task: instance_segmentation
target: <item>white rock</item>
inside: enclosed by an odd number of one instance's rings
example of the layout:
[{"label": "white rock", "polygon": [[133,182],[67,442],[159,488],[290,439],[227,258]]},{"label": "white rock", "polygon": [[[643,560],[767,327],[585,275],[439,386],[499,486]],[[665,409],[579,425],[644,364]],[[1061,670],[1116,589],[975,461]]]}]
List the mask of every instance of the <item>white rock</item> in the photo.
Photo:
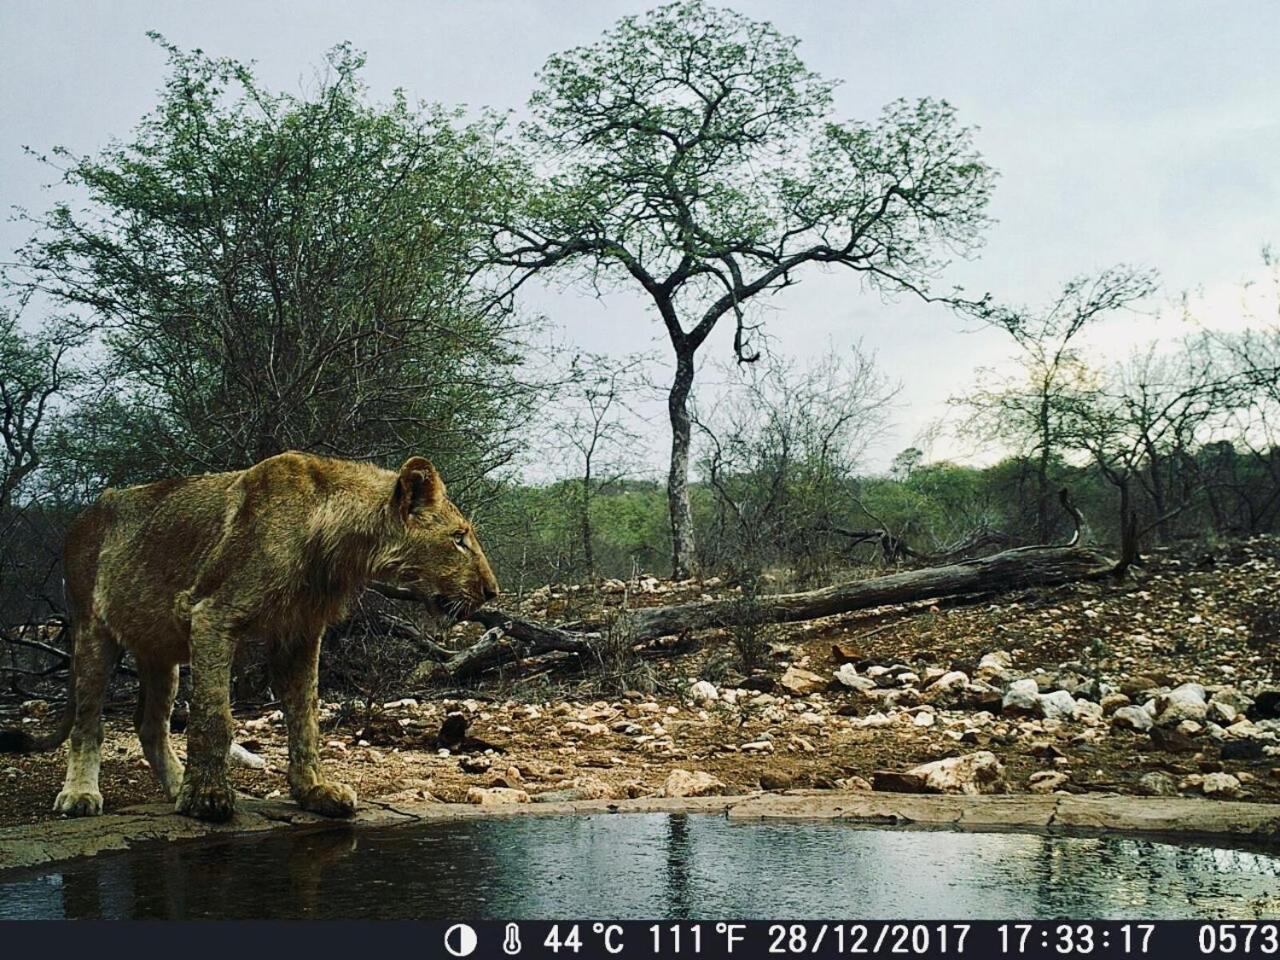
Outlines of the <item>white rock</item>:
[{"label": "white rock", "polygon": [[245,767],[253,769],[264,769],[267,765],[263,758],[251,752],[238,743],[233,742],[230,747],[228,753],[231,760]]},{"label": "white rock", "polygon": [[1230,703],[1215,699],[1209,703],[1208,714],[1209,719],[1228,725],[1234,722],[1239,715],[1239,711]]},{"label": "white rock", "polygon": [[859,675],[856,669],[852,663],[846,663],[834,672],[835,679],[847,688],[862,691],[874,690],[877,684],[870,678]]},{"label": "white rock", "polygon": [[1077,717],[1089,721],[1100,721],[1104,716],[1104,710],[1101,704],[1081,698],[1077,698],[1076,702],[1077,710]]},{"label": "white rock", "polygon": [[1112,717],[1112,725],[1118,728],[1142,732],[1150,730],[1153,725],[1150,715],[1140,707],[1128,706],[1116,710]]},{"label": "white rock", "polygon": [[913,725],[917,727],[926,728],[934,726],[936,718],[932,711],[922,711],[915,714],[913,721]]},{"label": "white rock", "polygon": [[719,699],[719,692],[713,684],[705,680],[698,680],[691,684],[689,690],[689,697],[694,703],[703,705],[713,703]]},{"label": "white rock", "polygon": [[973,795],[1004,792],[1006,787],[1004,780],[1004,769],[993,753],[985,750],[963,756],[947,758],[917,766],[908,772],[913,775],[923,777],[927,791],[939,793]]},{"label": "white rock", "polygon": [[927,689],[931,691],[942,692],[965,689],[968,685],[968,677],[963,671],[950,671],[944,673],[928,685]]},{"label": "white rock", "polygon": [[674,769],[669,774],[662,789],[662,796],[671,798],[686,797],[712,796],[721,794],[725,787],[724,783],[708,773],[701,771],[689,771],[681,769]]},{"label": "white rock", "polygon": [[527,803],[531,802],[530,794],[521,789],[495,787],[491,788],[472,787],[468,791],[466,797],[468,803],[485,806]]},{"label": "white rock", "polygon": [[1002,708],[1005,712],[1014,713],[1039,713],[1039,695],[1037,682],[1032,678],[1024,678],[1011,684],[1005,693],[1002,702]]},{"label": "white rock", "polygon": [[1058,720],[1070,720],[1075,718],[1078,710],[1075,698],[1065,690],[1058,690],[1051,693],[1039,696],[1037,704],[1039,713],[1047,719]]},{"label": "white rock", "polygon": [[1235,776],[1227,773],[1219,772],[1205,775],[1201,783],[1201,790],[1206,797],[1232,798],[1238,796],[1241,788],[1240,780]]},{"label": "white rock", "polygon": [[1035,793],[1046,794],[1051,793],[1067,784],[1069,778],[1065,773],[1045,770],[1034,773],[1028,778],[1028,791]]},{"label": "white rock", "polygon": [[779,681],[780,685],[789,693],[795,696],[804,696],[825,690],[828,682],[825,678],[815,673],[792,666],[785,671]]},{"label": "white rock", "polygon": [[1184,683],[1156,699],[1155,715],[1156,723],[1162,726],[1176,726],[1185,720],[1203,721],[1207,715],[1207,706],[1204,688],[1197,684]]}]

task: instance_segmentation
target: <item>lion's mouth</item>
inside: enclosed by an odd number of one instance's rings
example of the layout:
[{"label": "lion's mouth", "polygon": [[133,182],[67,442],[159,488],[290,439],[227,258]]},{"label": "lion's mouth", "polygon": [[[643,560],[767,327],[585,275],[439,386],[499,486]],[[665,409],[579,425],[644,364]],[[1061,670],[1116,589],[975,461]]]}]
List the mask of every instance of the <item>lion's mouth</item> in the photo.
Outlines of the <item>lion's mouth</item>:
[{"label": "lion's mouth", "polygon": [[468,619],[478,606],[470,597],[450,597],[439,593],[428,596],[426,603],[429,612],[439,619],[450,623]]}]

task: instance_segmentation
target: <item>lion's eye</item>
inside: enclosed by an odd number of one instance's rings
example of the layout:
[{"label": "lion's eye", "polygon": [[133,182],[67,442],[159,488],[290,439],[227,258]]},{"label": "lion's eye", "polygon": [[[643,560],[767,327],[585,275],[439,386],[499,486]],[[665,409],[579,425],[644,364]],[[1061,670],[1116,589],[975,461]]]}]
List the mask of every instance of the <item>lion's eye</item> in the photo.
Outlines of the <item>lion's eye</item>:
[{"label": "lion's eye", "polygon": [[470,547],[467,539],[468,535],[466,531],[459,531],[454,533],[453,538],[456,547],[465,552],[469,551]]}]

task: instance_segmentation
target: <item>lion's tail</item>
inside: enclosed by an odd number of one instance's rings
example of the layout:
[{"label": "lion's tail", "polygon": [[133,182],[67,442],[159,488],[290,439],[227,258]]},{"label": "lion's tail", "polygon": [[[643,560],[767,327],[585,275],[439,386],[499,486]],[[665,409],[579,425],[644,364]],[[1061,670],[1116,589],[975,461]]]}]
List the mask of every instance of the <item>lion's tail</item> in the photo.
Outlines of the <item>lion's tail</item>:
[{"label": "lion's tail", "polygon": [[65,707],[56,729],[43,736],[36,736],[22,729],[12,729],[0,730],[0,753],[29,753],[50,751],[61,745],[68,737],[74,722],[75,710],[75,682],[74,659],[68,664],[68,690]]}]

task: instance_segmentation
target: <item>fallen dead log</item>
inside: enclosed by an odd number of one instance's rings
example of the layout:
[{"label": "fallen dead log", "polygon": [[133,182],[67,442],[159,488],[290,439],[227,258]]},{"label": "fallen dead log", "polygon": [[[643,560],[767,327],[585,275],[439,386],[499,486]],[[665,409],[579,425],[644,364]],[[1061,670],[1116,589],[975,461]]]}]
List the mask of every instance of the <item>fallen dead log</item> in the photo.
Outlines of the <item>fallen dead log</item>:
[{"label": "fallen dead log", "polygon": [[1115,569],[1115,561],[1090,548],[1070,546],[1062,547],[1028,547],[1011,549],[983,558],[839,584],[808,592],[758,596],[750,603],[736,600],[705,601],[637,610],[631,615],[630,630],[637,642],[687,631],[752,623],[777,623],[809,620],[877,606],[964,595],[1003,592],[1091,579],[1110,574]]},{"label": "fallen dead log", "polygon": [[[667,636],[736,625],[803,621],[884,605],[1045,587],[1109,576],[1116,568],[1116,561],[1091,548],[1071,545],[1015,548],[982,558],[843,583],[807,592],[758,596],[749,602],[736,598],[641,609],[624,613],[628,642],[638,644]],[[473,675],[500,664],[558,650],[586,657],[597,657],[601,633],[570,631],[526,620],[500,610],[480,609],[469,618],[487,628],[480,641],[446,659],[441,667],[453,676]],[[386,595],[409,599],[407,591],[380,583],[373,588]]]},{"label": "fallen dead log", "polygon": [[504,663],[515,662],[531,656],[558,651],[573,653],[585,657],[597,656],[595,644],[600,634],[575,634],[512,617],[504,612],[495,610],[475,612],[470,619],[488,627],[484,635],[475,643],[457,653],[440,665],[450,676],[471,676]]}]

